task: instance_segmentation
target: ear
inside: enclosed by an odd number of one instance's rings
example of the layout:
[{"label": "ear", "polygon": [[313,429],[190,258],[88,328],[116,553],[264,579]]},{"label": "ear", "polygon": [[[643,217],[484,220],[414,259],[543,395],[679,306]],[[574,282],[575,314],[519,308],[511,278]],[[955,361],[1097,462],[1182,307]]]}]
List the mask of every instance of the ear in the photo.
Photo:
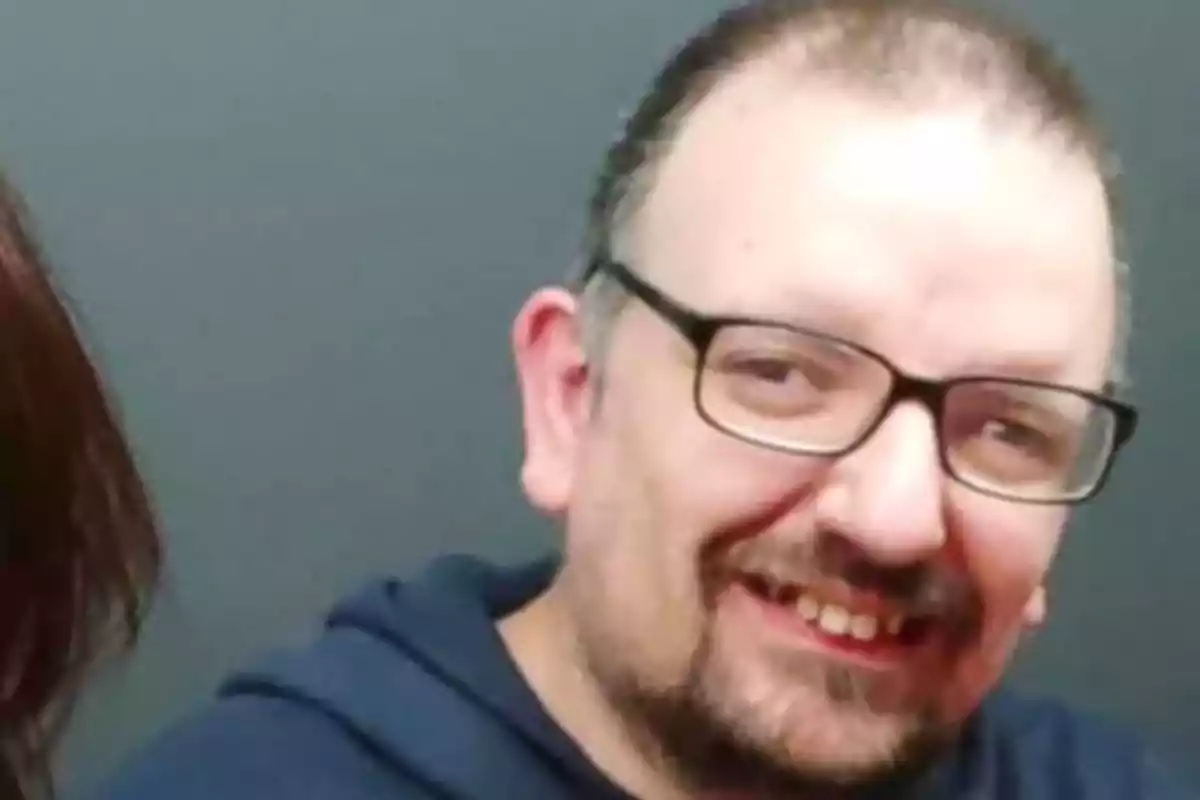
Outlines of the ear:
[{"label": "ear", "polygon": [[1043,624],[1047,613],[1047,594],[1044,586],[1039,586],[1030,597],[1024,609],[1023,620],[1027,628],[1037,628]]},{"label": "ear", "polygon": [[588,417],[590,405],[588,370],[578,324],[578,301],[569,291],[556,288],[538,290],[523,305],[513,325],[512,343],[522,403],[525,451],[521,474],[522,485],[531,504],[545,513],[557,515],[564,511],[570,498],[582,432]]}]

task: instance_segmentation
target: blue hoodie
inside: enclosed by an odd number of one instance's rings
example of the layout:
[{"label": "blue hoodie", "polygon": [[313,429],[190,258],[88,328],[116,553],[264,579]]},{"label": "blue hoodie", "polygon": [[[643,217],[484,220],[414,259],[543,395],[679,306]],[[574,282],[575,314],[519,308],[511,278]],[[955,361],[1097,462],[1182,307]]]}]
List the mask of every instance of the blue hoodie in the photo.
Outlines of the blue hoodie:
[{"label": "blue hoodie", "polygon": [[[95,796],[100,800],[520,800],[631,800],[589,762],[575,743],[548,717],[508,656],[494,626],[495,620],[536,595],[552,577],[556,564],[549,560],[514,569],[500,570],[470,557],[444,557],[410,581],[389,580],[374,583],[333,610],[323,633],[311,647],[282,654],[225,682],[215,702],[138,754]],[[1079,718],[1053,704],[1023,700],[999,691],[980,708],[957,748],[936,770],[934,785],[921,795],[939,798],[1001,798],[1005,800],[1090,800],[1094,798],[1165,800],[1199,797],[1167,774],[1133,739],[1121,731]]]}]

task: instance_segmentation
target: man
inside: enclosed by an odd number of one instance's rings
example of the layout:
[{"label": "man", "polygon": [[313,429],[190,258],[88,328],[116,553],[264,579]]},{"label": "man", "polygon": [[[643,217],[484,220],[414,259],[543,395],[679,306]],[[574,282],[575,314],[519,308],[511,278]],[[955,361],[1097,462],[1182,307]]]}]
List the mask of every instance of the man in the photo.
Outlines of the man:
[{"label": "man", "polygon": [[228,681],[218,702],[136,759],[101,796],[117,800],[212,798],[645,798],[649,799],[846,797],[1165,798],[1192,796],[1127,734],[1043,703],[1020,700],[995,687],[1021,635],[1046,615],[1044,581],[1071,506],[1095,496],[1135,425],[1135,411],[1118,400],[1128,326],[1107,152],[1070,77],[1037,42],[951,5],[917,0],[755,3],[725,14],[670,61],[608,155],[594,198],[580,291],[538,290],[516,318],[513,339],[525,416],[524,490],[534,507],[563,523],[563,557],[508,571],[465,558],[445,559],[411,581],[377,584],[335,610],[319,643]]}]

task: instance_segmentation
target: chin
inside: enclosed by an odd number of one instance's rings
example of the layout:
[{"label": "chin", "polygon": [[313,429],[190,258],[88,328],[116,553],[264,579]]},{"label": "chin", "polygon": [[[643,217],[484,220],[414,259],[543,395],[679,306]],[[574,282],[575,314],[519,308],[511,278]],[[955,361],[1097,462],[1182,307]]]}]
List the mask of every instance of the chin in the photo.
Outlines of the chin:
[{"label": "chin", "polygon": [[783,756],[797,773],[839,782],[856,783],[892,771],[912,757],[911,742],[920,737],[921,726],[912,720],[864,711],[831,708],[828,700],[822,698],[793,708],[791,725],[781,738]]},{"label": "chin", "polygon": [[[855,672],[830,666],[819,659],[793,660],[785,671],[769,659],[758,659],[744,647],[724,648],[710,640],[705,659],[695,662],[690,689],[692,713],[684,715],[700,735],[686,749],[692,757],[706,757],[710,765],[724,762],[703,782],[731,788],[765,782],[778,790],[763,796],[791,796],[825,789],[899,787],[921,778],[953,733],[920,708],[916,698],[910,695],[906,703],[893,696],[882,710],[875,682]],[[708,753],[692,748],[707,739]]]},{"label": "chin", "polygon": [[816,690],[799,691],[794,686],[784,693],[769,694],[763,687],[743,683],[738,694],[714,691],[733,687],[694,684],[686,699],[677,695],[667,704],[661,696],[641,703],[642,714],[648,713],[668,757],[678,766],[682,778],[699,794],[776,798],[837,795],[847,792],[868,791],[891,797],[909,789],[923,779],[940,748],[939,739],[917,721],[858,709],[845,709]]},{"label": "chin", "polygon": [[736,738],[758,749],[782,767],[794,770],[797,774],[823,778],[835,782],[853,782],[891,771],[914,755],[914,743],[927,738],[928,727],[916,715],[881,713],[861,705],[832,699],[825,688],[804,684],[779,687],[773,692],[764,687],[748,691],[749,683],[740,683],[740,697],[713,697],[711,692],[707,703]]}]

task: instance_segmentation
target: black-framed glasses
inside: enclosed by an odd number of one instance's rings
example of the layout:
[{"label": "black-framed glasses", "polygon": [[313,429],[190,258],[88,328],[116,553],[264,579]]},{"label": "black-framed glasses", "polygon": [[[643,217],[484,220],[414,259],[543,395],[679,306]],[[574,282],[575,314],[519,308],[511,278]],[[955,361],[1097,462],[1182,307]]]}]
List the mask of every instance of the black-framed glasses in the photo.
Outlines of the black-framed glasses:
[{"label": "black-framed glasses", "polygon": [[955,480],[985,494],[1014,501],[1045,504],[1075,504],[1093,497],[1107,480],[1117,453],[1135,433],[1137,409],[1103,394],[1045,382],[998,376],[970,375],[932,382],[904,373],[882,355],[856,343],[815,330],[757,318],[702,314],[673,300],[618,261],[599,258],[588,266],[585,280],[602,271],[673,326],[696,350],[693,398],[698,413],[711,427],[747,442],[797,455],[837,457],[855,450],[872,435],[898,403],[915,400],[926,407],[936,421],[939,456],[943,470]]}]

